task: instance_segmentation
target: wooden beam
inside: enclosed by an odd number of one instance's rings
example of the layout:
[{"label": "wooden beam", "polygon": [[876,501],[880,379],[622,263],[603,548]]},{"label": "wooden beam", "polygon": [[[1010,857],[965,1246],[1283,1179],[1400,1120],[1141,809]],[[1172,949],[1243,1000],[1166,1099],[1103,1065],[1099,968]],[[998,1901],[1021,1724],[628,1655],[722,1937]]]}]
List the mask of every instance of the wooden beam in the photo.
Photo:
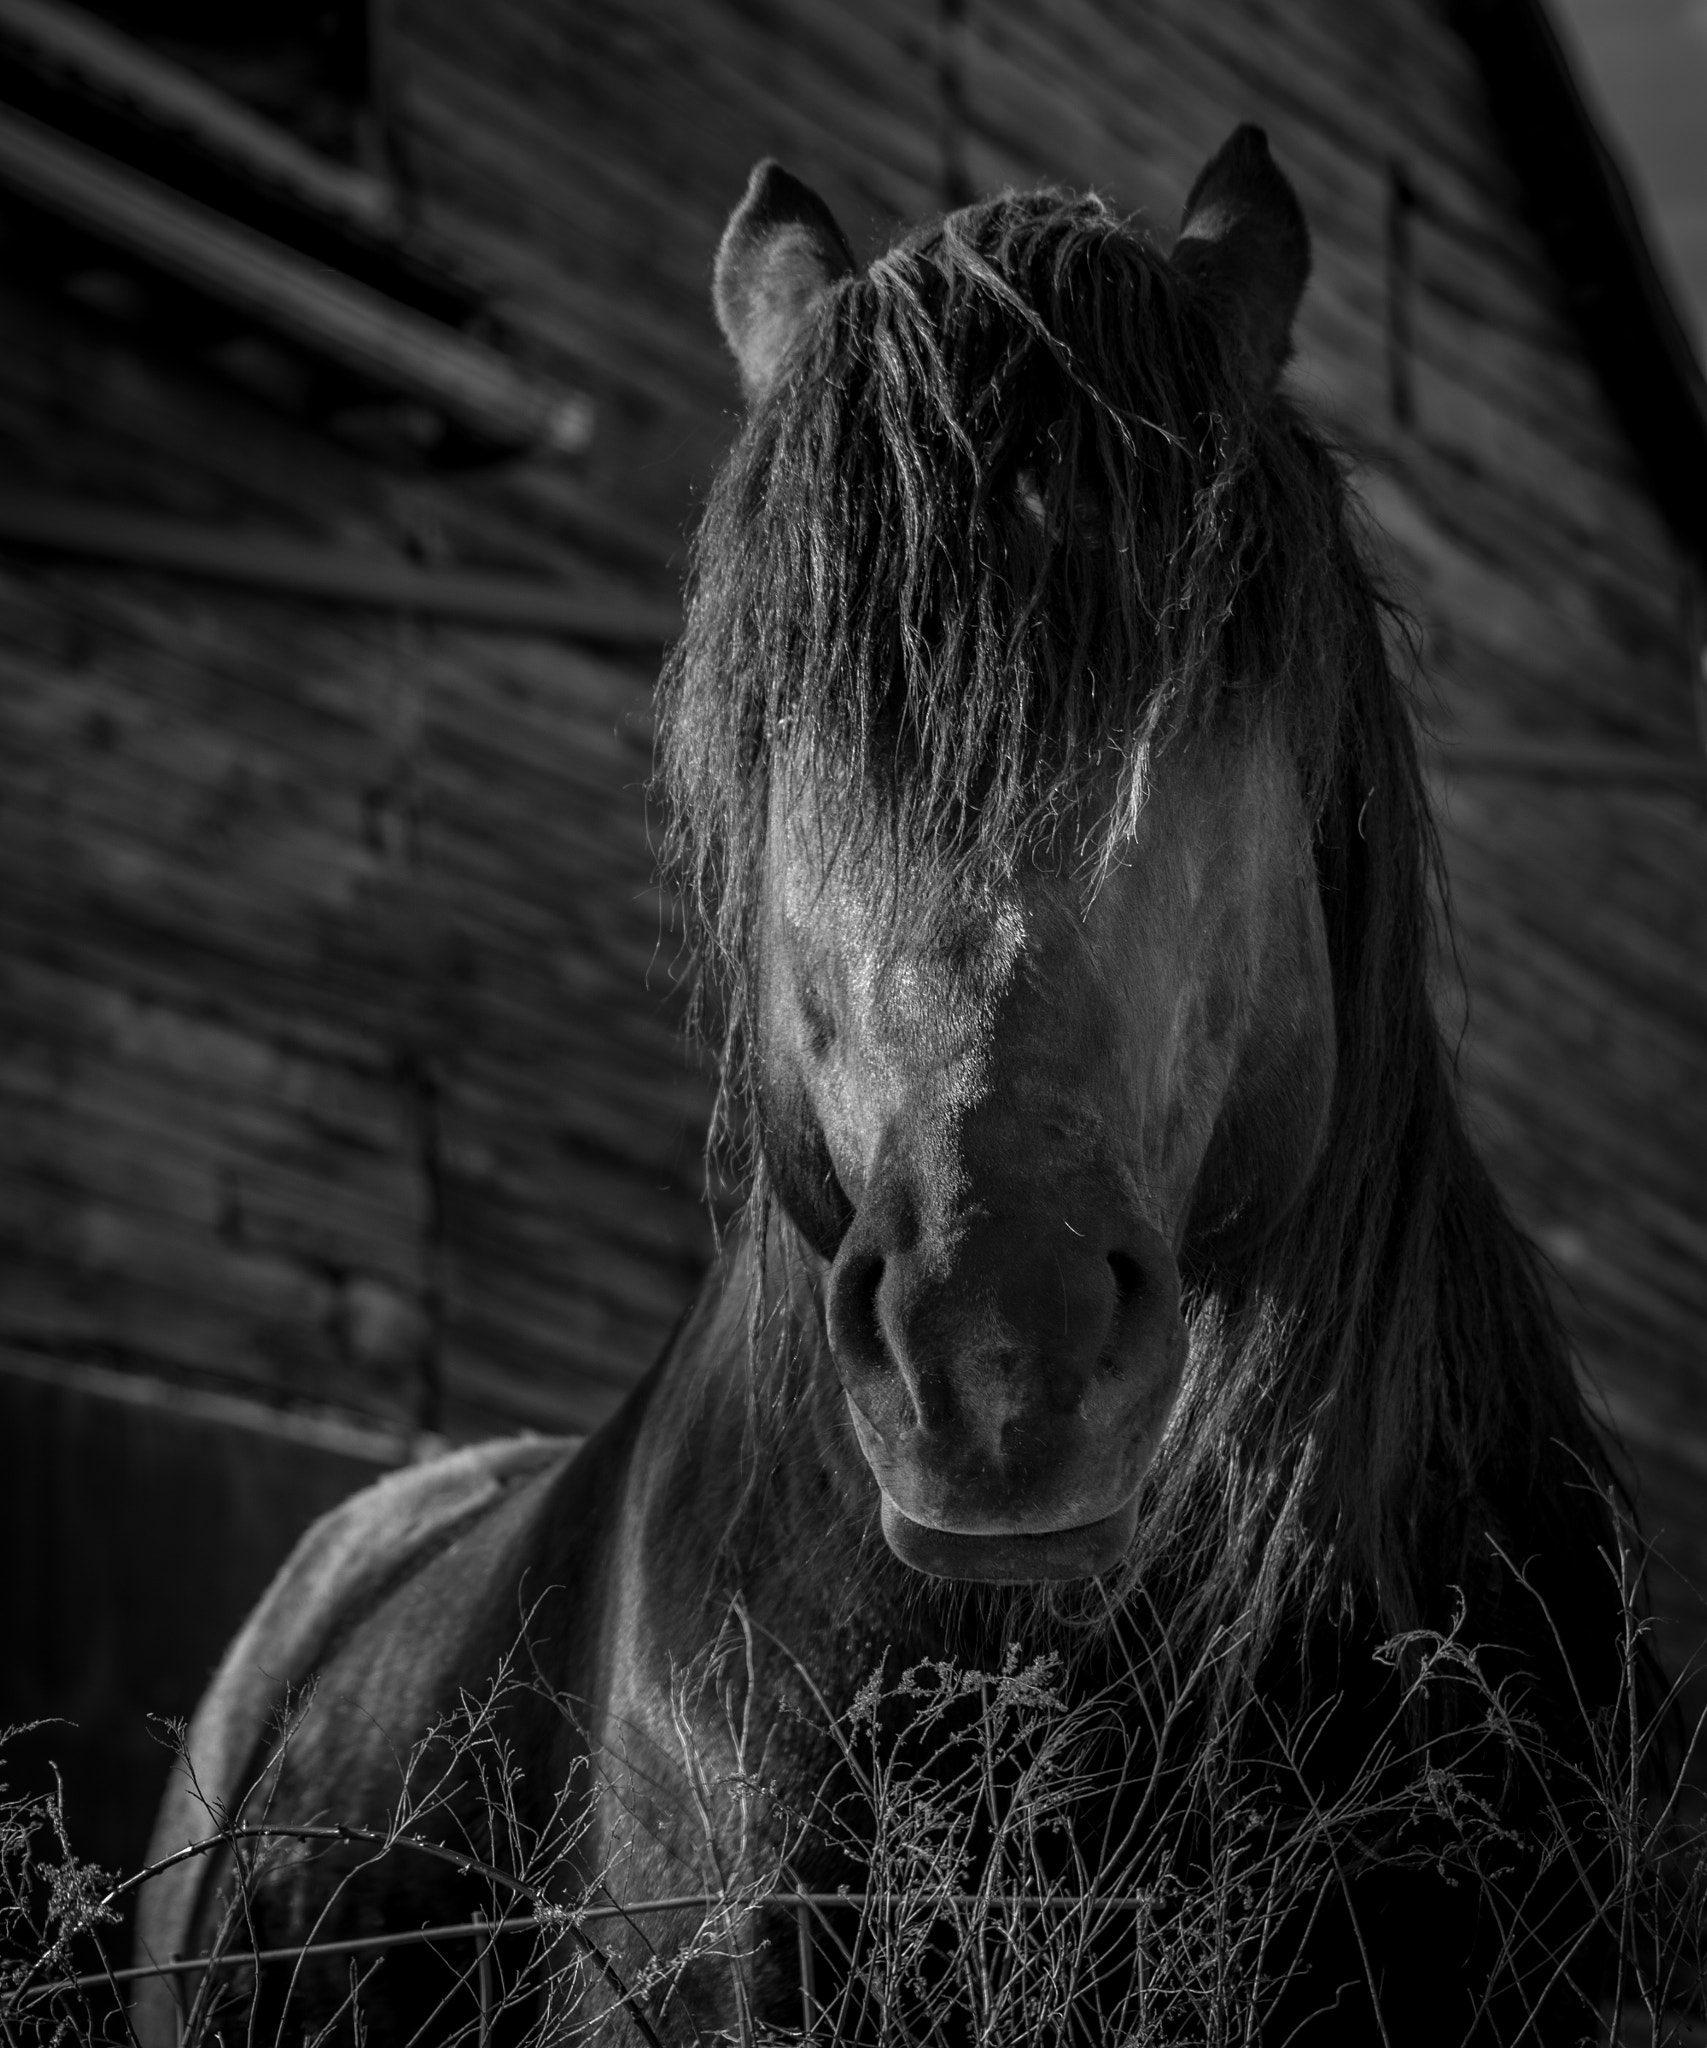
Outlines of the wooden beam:
[{"label": "wooden beam", "polygon": [[1707,759],[1664,755],[1652,748],[1600,740],[1516,739],[1443,744],[1430,747],[1424,756],[1430,769],[1447,780],[1500,777],[1532,781],[1634,789],[1663,789],[1707,799]]},{"label": "wooden beam", "polygon": [[[205,1424],[302,1446],[385,1469],[407,1463],[416,1452],[415,1439],[400,1429],[387,1430],[360,1416],[326,1410],[290,1410],[225,1390],[166,1381],[143,1371],[121,1370],[0,1342],[0,1377],[47,1387],[110,1406],[155,1411],[172,1422]],[[441,1446],[428,1444],[427,1455]]]},{"label": "wooden beam", "polygon": [[603,597],[569,591],[542,577],[424,568],[402,560],[362,554],[279,535],[248,532],[0,487],[0,545],[31,552],[189,577],[317,602],[406,612],[460,623],[654,651],[680,632],[680,617],[675,607],[622,597]]},{"label": "wooden beam", "polygon": [[1448,0],[1447,17],[1474,52],[1486,82],[1490,109],[1527,193],[1529,211],[1564,286],[1562,297],[1601,376],[1610,402],[1644,465],[1661,508],[1698,561],[1707,564],[1707,382],[1685,323],[1653,255],[1638,206],[1580,88],[1544,0]]},{"label": "wooden beam", "polygon": [[0,38],[21,51],[34,70],[48,79],[63,78],[180,136],[264,185],[282,189],[290,198],[372,235],[393,236],[401,225],[396,194],[384,179],[326,158],[201,78],[63,0],[0,0]]},{"label": "wooden beam", "polygon": [[538,446],[569,454],[586,448],[593,428],[591,401],[519,367],[500,353],[404,307],[338,273],[6,108],[0,108],[0,184],[118,250],[375,384],[419,399],[486,441],[509,447]]}]

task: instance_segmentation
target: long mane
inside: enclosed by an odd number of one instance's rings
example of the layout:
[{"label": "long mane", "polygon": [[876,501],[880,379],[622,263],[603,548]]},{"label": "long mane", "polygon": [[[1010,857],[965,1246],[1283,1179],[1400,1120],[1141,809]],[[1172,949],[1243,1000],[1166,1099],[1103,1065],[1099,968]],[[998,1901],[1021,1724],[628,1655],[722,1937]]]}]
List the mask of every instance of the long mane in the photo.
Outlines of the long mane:
[{"label": "long mane", "polygon": [[1317,821],[1319,875],[1335,986],[1339,1071],[1329,1144],[1304,1198],[1261,1242],[1228,1259],[1186,1251],[1192,1363],[1130,1568],[1134,1583],[1172,1583],[1215,1612],[1239,1611],[1259,1642],[1287,1615],[1344,1597],[1372,1605],[1388,1630],[1441,1621],[1449,1589],[1490,1582],[1494,1555],[1583,1559],[1594,1548],[1569,1489],[1603,1480],[1604,1466],[1537,1263],[1469,1145],[1427,986],[1441,869],[1385,614],[1334,454],[1285,395],[1255,391],[1225,334],[1147,237],[1094,198],[1007,195],[926,226],[830,294],[786,374],[749,421],[714,486],[696,539],[689,619],[661,686],[661,760],[671,863],[696,923],[733,1126],[753,1109],[755,927],[772,784],[783,774],[833,771],[866,791],[875,830],[961,887],[1048,846],[1096,884],[1172,734],[1216,722],[1279,717]]}]

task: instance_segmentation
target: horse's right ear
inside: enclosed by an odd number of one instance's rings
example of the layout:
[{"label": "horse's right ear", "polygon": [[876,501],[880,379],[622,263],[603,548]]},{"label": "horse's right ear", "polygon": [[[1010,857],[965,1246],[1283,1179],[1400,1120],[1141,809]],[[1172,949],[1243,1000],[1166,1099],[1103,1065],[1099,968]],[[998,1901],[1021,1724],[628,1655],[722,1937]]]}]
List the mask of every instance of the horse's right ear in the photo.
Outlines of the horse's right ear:
[{"label": "horse's right ear", "polygon": [[1252,374],[1263,390],[1273,383],[1291,352],[1291,329],[1311,266],[1310,239],[1303,212],[1292,186],[1273,161],[1263,129],[1247,123],[1239,127],[1200,174],[1189,194],[1171,260],[1174,267],[1205,286],[1238,322]]},{"label": "horse's right ear", "polygon": [[826,288],[855,270],[853,255],[836,221],[815,193],[768,158],[754,167],[744,198],[731,217],[720,244],[714,271],[713,299],[722,333],[736,358],[748,404],[756,404],[770,388],[793,341]]}]

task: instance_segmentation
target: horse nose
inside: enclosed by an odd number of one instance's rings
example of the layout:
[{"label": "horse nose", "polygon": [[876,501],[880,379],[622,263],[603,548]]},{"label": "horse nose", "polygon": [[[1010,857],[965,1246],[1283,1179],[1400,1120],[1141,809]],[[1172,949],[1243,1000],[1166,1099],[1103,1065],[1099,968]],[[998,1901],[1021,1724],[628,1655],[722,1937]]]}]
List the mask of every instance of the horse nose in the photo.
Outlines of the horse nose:
[{"label": "horse nose", "polygon": [[1117,1414],[1130,1403],[1132,1384],[1178,1324],[1178,1278],[1172,1255],[1159,1235],[1111,1205],[1101,1213],[1082,1211],[1078,1222],[1048,1211],[966,1219],[946,1241],[920,1237],[902,1202],[880,1200],[861,1206],[828,1276],[827,1320],[833,1353],[850,1397],[874,1429],[892,1446],[914,1434],[979,1438],[998,1464],[1025,1463],[1025,1440],[1053,1434],[1052,1419]]}]

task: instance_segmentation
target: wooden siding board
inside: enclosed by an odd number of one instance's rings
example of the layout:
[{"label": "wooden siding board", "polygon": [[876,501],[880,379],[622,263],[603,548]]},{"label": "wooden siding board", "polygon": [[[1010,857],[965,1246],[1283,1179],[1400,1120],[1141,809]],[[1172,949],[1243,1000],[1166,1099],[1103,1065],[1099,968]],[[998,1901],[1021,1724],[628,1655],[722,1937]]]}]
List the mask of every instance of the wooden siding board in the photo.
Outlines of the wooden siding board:
[{"label": "wooden siding board", "polygon": [[[1439,558],[1448,576],[1457,577],[1464,559],[1485,569],[1489,594],[1506,585],[1532,584],[1543,592],[1574,583],[1604,616],[1607,638],[1620,647],[1633,619],[1641,620],[1640,645],[1625,651],[1641,655],[1641,687],[1608,688],[1591,666],[1588,681],[1603,717],[1688,743],[1689,692],[1678,685],[1689,664],[1682,631],[1680,566],[1657,531],[1648,508],[1619,488],[1610,495],[1625,516],[1608,527],[1590,551],[1568,525],[1482,487],[1479,465],[1438,461],[1386,466],[1381,473],[1363,477],[1364,495],[1390,525],[1390,537],[1419,565]],[[1574,669],[1556,670],[1558,689],[1568,692],[1580,684]],[[1475,606],[1465,606],[1465,624],[1475,627]]]},{"label": "wooden siding board", "polygon": [[1370,470],[1361,477],[1362,497],[1393,546],[1404,573],[1399,588],[1431,630],[1432,681],[1446,726],[1476,733],[1506,718],[1562,733],[1578,718],[1664,746],[1690,742],[1685,653],[1674,641],[1669,661],[1662,642],[1635,651],[1606,622],[1604,597],[1590,598],[1583,576],[1572,577],[1568,550],[1543,574],[1531,559],[1521,572],[1510,556],[1536,518],[1534,508],[1486,494],[1475,471],[1443,466],[1433,474],[1413,460],[1400,475]]},{"label": "wooden siding board", "polygon": [[[333,1209],[327,1227],[373,1237],[376,1253],[390,1242],[401,1214],[407,1225],[419,1190],[398,1178],[398,1155],[404,1150],[396,1092],[387,1079],[314,1064],[220,1025],[102,991],[78,990],[74,1015],[63,990],[45,999],[27,961],[8,961],[0,1002],[12,1054],[1,1086],[20,1117],[28,1106],[61,1105],[68,1086],[76,1086],[78,1115],[130,1132],[135,1151],[150,1150],[163,1167],[192,1164],[206,1174],[233,1152],[267,1169],[262,1203],[291,1199],[307,1214]],[[193,1209],[205,1221],[219,1221],[224,1193],[212,1187]],[[38,1021],[51,1003],[62,1028],[49,1037]],[[50,1128],[41,1135],[44,1157],[54,1152]],[[22,1124],[5,1133],[8,1145],[23,1136]]]}]

